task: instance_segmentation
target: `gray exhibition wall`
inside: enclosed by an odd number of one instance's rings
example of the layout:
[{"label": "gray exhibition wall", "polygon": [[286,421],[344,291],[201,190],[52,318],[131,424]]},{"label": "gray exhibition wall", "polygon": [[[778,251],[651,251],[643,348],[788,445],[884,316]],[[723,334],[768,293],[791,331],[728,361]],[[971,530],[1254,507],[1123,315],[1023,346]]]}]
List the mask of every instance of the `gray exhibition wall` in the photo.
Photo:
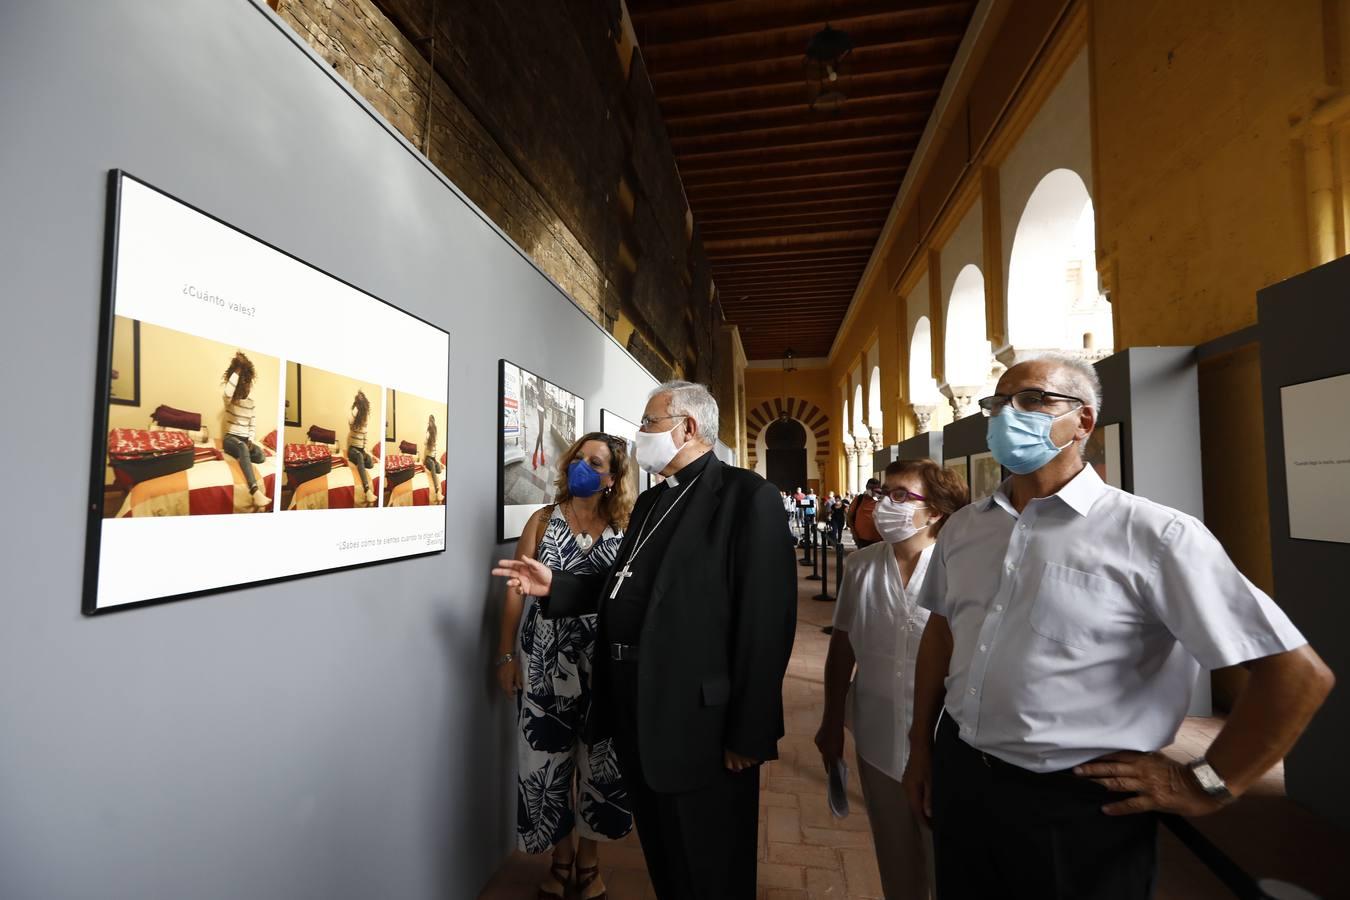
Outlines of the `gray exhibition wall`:
[{"label": "gray exhibition wall", "polygon": [[[512,846],[515,808],[513,711],[490,679],[499,594],[487,571],[495,555],[498,359],[504,356],[584,396],[588,427],[596,427],[602,406],[636,420],[653,380],[354,96],[267,11],[246,0],[0,3],[0,271],[4,271],[5,323],[0,332],[11,453],[5,492],[3,617],[0,621],[0,898],[469,898]],[[119,167],[450,332],[449,550],[442,554],[85,619],[79,614],[108,170]]]}]

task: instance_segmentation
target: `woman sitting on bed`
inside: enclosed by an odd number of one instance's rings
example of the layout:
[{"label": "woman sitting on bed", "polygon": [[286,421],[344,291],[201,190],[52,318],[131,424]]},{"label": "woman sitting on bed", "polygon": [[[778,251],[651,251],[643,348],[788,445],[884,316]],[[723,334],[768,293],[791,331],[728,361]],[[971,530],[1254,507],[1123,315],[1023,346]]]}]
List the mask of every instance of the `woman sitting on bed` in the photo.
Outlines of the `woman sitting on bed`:
[{"label": "woman sitting on bed", "polygon": [[267,497],[258,484],[253,464],[262,464],[266,458],[263,450],[252,441],[255,435],[255,417],[254,402],[250,396],[256,373],[254,365],[244,353],[236,352],[222,378],[223,388],[222,393],[225,406],[225,434],[223,440],[223,451],[237,460],[247,482],[254,508],[263,509],[271,506],[271,499]]},{"label": "woman sitting on bed", "polygon": [[366,450],[367,442],[367,427],[370,409],[370,403],[364,392],[358,390],[353,403],[349,425],[347,456],[359,473],[365,495],[369,498],[371,493],[370,479],[367,470],[374,467],[374,460]]}]

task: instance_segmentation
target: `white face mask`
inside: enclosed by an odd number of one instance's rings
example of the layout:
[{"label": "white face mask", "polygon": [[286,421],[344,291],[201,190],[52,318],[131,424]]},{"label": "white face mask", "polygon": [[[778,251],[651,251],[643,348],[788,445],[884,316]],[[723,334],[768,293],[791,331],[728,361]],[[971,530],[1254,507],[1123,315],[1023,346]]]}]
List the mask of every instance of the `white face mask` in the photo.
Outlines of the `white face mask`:
[{"label": "white face mask", "polygon": [[874,524],[883,541],[891,544],[903,542],[931,525],[931,522],[917,528],[914,524],[915,511],[927,508],[911,502],[900,504],[896,503],[888,496],[878,502],[874,510]]},{"label": "white face mask", "polygon": [[673,435],[674,428],[663,432],[651,433],[637,431],[635,438],[635,453],[638,464],[643,470],[653,475],[659,475],[687,444],[675,445]]}]

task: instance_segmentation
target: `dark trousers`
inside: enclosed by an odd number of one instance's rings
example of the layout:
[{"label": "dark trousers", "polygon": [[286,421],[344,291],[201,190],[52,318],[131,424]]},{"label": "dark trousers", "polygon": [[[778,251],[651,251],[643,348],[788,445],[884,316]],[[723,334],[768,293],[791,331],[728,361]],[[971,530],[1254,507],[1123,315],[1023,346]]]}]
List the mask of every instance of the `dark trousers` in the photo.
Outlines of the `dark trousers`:
[{"label": "dark trousers", "polygon": [[933,829],[938,900],[984,900],[988,898],[1036,898],[1040,900],[1147,900],[1153,896],[1156,878],[1157,818],[1150,813],[1115,817],[1100,812],[1102,805],[1128,796],[1109,792],[1095,783],[1067,772],[1036,774],[985,755],[962,741],[951,715],[943,713],[934,751],[933,788]]},{"label": "dark trousers", "polygon": [[667,793],[651,790],[644,777],[636,734],[637,692],[637,665],[630,662],[613,662],[611,685],[616,751],[653,888],[659,900],[754,900],[756,894],[759,775],[759,766],[735,773],[725,770],[712,784],[687,792]]},{"label": "dark trousers", "polygon": [[246,439],[233,434],[225,434],[222,444],[224,452],[236,459],[246,479],[250,493],[257,491],[257,481],[253,467],[250,463],[262,464],[266,458],[262,450],[250,441]]}]

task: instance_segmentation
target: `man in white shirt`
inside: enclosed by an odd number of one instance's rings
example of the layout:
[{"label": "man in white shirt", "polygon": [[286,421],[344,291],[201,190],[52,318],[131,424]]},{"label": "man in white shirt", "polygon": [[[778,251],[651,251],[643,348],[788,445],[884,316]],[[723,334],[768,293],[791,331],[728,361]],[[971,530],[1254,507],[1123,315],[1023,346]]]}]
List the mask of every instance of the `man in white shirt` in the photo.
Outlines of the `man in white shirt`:
[{"label": "man in white shirt", "polygon": [[[916,665],[914,715],[904,787],[912,808],[932,819],[939,900],[1014,895],[1087,899],[1151,897],[1155,878],[1156,810],[1191,816],[1210,813],[1239,796],[1293,746],[1335,682],[1332,674],[1280,609],[1238,571],[1211,533],[1193,517],[1105,485],[1080,454],[1097,421],[1101,393],[1094,369],[1077,360],[1052,355],[1011,367],[981,405],[989,417],[989,446],[997,461],[1014,473],[992,497],[963,509],[947,523],[934,551],[918,603],[931,611]],[[1182,766],[1157,752],[1172,742],[1186,711],[1199,664],[1210,669],[1246,663],[1251,677],[1219,735],[1202,758]]]}]

